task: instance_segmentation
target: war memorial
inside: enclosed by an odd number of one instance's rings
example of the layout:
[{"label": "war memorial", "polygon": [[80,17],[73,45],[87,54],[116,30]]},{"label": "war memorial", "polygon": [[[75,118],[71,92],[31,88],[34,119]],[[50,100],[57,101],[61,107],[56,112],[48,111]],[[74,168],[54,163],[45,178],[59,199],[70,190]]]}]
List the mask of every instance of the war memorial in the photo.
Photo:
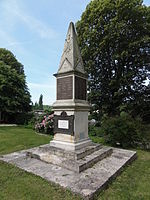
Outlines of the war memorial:
[{"label": "war memorial", "polygon": [[71,21],[67,34],[58,72],[54,75],[56,78],[56,100],[53,105],[54,117],[54,132],[55,134],[53,140],[48,144],[30,149],[12,153],[0,157],[0,160],[13,164],[24,170],[39,176],[51,182],[58,184],[63,187],[71,190],[71,191],[80,195],[85,199],[93,199],[97,193],[104,189],[121,171],[123,167],[132,162],[136,157],[136,152],[127,150],[109,147],[94,143],[88,138],[88,113],[90,109],[90,106],[87,100],[87,79],[88,77],[85,71],[77,40],[77,34],[73,23]]}]

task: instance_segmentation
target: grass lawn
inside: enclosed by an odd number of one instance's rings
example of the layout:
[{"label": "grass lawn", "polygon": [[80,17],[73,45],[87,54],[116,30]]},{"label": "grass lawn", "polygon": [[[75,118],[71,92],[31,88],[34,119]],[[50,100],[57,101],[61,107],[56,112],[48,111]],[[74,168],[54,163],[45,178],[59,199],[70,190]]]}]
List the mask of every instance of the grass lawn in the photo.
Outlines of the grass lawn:
[{"label": "grass lawn", "polygon": [[[57,185],[52,184],[43,179],[39,177],[26,172],[12,165],[0,161],[0,200],[62,200],[60,199],[69,200],[77,200],[82,199],[78,196],[73,194],[69,191],[63,189]],[[138,154],[138,158],[133,164],[126,168],[120,176],[110,185],[108,189],[102,192],[97,198],[99,200],[150,200],[150,152],[143,151],[137,150]],[[49,142],[51,138],[48,136],[37,135],[32,129],[21,127],[0,127],[0,154],[4,154],[20,150],[25,149],[44,144]],[[95,141],[102,142],[103,140],[95,138]],[[91,138],[94,140],[94,137]]]},{"label": "grass lawn", "polygon": [[50,136],[46,135],[46,137],[44,134],[44,136],[36,134],[31,128],[17,127],[0,127],[0,155],[2,154],[6,154],[12,152],[25,149],[31,148],[42,144],[49,143],[50,139]]}]

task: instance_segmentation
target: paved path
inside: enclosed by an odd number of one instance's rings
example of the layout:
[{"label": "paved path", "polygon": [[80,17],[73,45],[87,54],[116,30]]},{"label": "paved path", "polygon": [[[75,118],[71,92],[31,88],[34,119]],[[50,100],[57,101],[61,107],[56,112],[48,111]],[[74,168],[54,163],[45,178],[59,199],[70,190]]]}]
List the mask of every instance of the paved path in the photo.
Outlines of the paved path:
[{"label": "paved path", "polygon": [[12,127],[17,126],[17,124],[0,124],[0,127]]}]

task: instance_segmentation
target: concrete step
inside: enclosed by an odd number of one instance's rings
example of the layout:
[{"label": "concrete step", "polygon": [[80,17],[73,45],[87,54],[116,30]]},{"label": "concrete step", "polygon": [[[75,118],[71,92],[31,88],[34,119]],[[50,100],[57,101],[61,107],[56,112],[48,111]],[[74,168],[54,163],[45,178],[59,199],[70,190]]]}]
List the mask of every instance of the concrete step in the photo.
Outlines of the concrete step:
[{"label": "concrete step", "polygon": [[79,173],[91,167],[96,163],[107,157],[111,155],[113,150],[112,149],[111,147],[108,147],[96,144],[93,143],[93,144],[86,148],[84,148],[75,152],[62,151],[62,148],[61,150],[45,146],[47,147],[45,148],[38,148],[35,150],[27,152],[26,156],[33,158],[43,161],[47,163],[51,163],[57,165],[75,172]]},{"label": "concrete step", "polygon": [[33,151],[31,151],[27,152],[27,155],[31,157],[38,158],[39,158],[39,155],[45,153],[47,154],[48,152],[50,155],[54,155],[64,158],[78,160],[83,158],[88,155],[89,155],[98,150],[102,148],[102,145],[94,143],[93,143],[87,147],[74,151],[76,152],[68,151],[54,147],[50,146],[51,145],[42,146]]},{"label": "concrete step", "polygon": [[94,152],[89,155],[88,155],[81,159],[77,160],[66,160],[62,161],[61,166],[63,167],[79,173],[91,167],[98,162],[111,155],[113,151],[111,147],[102,147],[102,148]]},{"label": "concrete step", "polygon": [[93,143],[89,146],[76,151],[75,154],[75,159],[78,160],[83,158],[93,153],[93,152],[97,151],[102,148],[102,145],[94,143]]}]

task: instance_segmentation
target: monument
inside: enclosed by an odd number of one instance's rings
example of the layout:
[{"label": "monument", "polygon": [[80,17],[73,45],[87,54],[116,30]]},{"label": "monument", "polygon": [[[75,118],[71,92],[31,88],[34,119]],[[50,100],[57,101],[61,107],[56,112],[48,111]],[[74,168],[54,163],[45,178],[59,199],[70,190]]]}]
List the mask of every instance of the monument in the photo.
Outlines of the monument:
[{"label": "monument", "polygon": [[88,114],[90,106],[87,101],[87,75],[85,72],[82,59],[77,41],[77,37],[74,25],[71,21],[65,42],[63,53],[61,59],[59,68],[57,74],[53,75],[56,77],[56,101],[53,105],[54,115],[54,131],[55,135],[53,141],[50,142],[50,145],[55,147],[62,148],[68,150],[74,151],[82,148],[87,146],[91,144],[91,141],[88,136]]},{"label": "monument", "polygon": [[132,161],[136,158],[136,152],[132,151],[103,146],[103,145],[93,143],[88,136],[88,114],[90,107],[87,100],[87,74],[85,73],[82,59],[77,41],[77,37],[74,25],[71,21],[68,31],[58,71],[55,75],[56,79],[56,101],[53,105],[54,115],[54,137],[50,144],[41,145],[41,146],[30,149],[12,153],[10,154],[1,156],[0,159],[6,162],[14,164],[20,168],[39,176],[47,180],[58,184],[71,190],[71,191],[79,194],[86,199],[93,199],[96,192],[97,193],[104,189],[113,178],[117,176],[124,166]]},{"label": "monument", "polygon": [[89,139],[88,134],[88,114],[90,106],[87,100],[87,80],[88,76],[85,72],[84,67],[77,40],[77,37],[74,25],[71,21],[69,26],[66,38],[58,72],[54,75],[56,78],[56,100],[53,105],[54,117],[54,137],[49,146],[38,149],[38,151],[32,152],[30,156],[39,159],[48,163],[51,163],[65,168],[78,173],[85,170],[90,167],[97,162],[108,156],[112,155],[112,148],[108,147],[102,148],[102,145],[94,143]]}]

